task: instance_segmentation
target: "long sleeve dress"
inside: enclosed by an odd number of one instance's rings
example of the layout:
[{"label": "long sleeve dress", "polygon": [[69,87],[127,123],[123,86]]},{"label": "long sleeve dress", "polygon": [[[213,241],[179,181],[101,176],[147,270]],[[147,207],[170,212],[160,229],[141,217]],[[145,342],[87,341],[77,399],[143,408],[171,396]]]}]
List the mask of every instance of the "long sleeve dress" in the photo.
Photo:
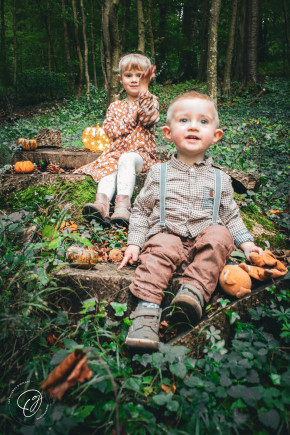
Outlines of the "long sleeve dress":
[{"label": "long sleeve dress", "polygon": [[[84,173],[92,176],[93,180],[98,182],[105,176],[117,171],[118,167],[118,161],[121,155],[126,152],[136,152],[143,158],[143,169],[146,170],[156,163],[156,148],[154,126],[159,120],[159,106],[158,101],[155,96],[148,91],[141,93],[138,100],[129,105],[127,99],[114,102],[110,105],[107,111],[106,118],[103,124],[103,128],[111,142],[107,149],[103,152],[101,156],[93,162],[83,166],[75,170],[73,174],[79,174]],[[137,121],[135,121],[132,115],[137,108],[138,114]]]}]

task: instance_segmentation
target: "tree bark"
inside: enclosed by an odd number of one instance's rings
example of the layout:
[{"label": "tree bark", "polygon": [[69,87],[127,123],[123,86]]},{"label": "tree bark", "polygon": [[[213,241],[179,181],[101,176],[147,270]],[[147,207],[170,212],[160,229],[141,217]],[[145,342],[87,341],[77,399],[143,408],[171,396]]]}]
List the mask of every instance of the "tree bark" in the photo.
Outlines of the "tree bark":
[{"label": "tree bark", "polygon": [[181,52],[180,56],[179,69],[179,80],[185,81],[197,77],[198,69],[198,64],[197,53],[195,48],[195,44],[197,32],[197,14],[198,4],[197,0],[185,0],[183,5],[182,24],[182,28],[185,41],[184,47]]},{"label": "tree bark", "polygon": [[290,66],[290,39],[289,24],[288,9],[286,0],[283,0],[283,9],[285,25],[285,30],[287,46],[287,50],[288,66]]},{"label": "tree bark", "polygon": [[74,20],[74,27],[76,46],[79,63],[79,82],[77,94],[76,99],[79,99],[81,95],[83,86],[83,58],[81,52],[79,39],[78,30],[78,20],[75,2],[75,0],[72,0],[72,5]]},{"label": "tree bark", "polygon": [[18,60],[17,45],[17,35],[16,16],[16,0],[13,0],[13,83],[15,95],[17,98],[17,64]]},{"label": "tree bark", "polygon": [[6,51],[5,30],[5,0],[1,0],[0,8],[1,22],[1,65],[0,70],[2,79],[4,83],[7,81],[6,62]]},{"label": "tree bark", "polygon": [[257,83],[258,75],[258,47],[259,25],[259,0],[248,0],[248,27],[247,48],[248,46],[247,55],[247,83],[253,83],[251,82]]},{"label": "tree bark", "polygon": [[83,0],[80,0],[80,4],[82,19],[82,30],[84,45],[84,65],[85,69],[86,87],[86,93],[88,99],[90,95],[90,82],[88,66],[88,47],[86,33],[86,25],[84,9]]},{"label": "tree bark", "polygon": [[220,10],[221,0],[212,0],[210,12],[209,32],[208,47],[207,70],[207,92],[216,103],[217,101],[217,66],[218,44],[218,27]]},{"label": "tree bark", "polygon": [[239,10],[238,14],[239,22],[236,34],[235,48],[236,58],[234,70],[234,79],[242,82],[242,85],[246,80],[246,62],[247,54],[246,45],[246,40],[247,32],[246,34],[247,26],[247,2],[243,0],[238,5]]},{"label": "tree bark", "polygon": [[142,0],[137,0],[137,11],[138,31],[138,52],[143,53],[144,55],[145,49],[145,30],[144,19],[143,4]]},{"label": "tree bark", "polygon": [[148,0],[148,29],[150,45],[151,59],[153,64],[155,64],[155,49],[154,36],[152,22],[152,0]]},{"label": "tree bark", "polygon": [[108,103],[112,102],[118,93],[118,87],[119,83],[118,74],[118,65],[120,54],[120,46],[118,26],[118,9],[120,0],[105,0],[102,4],[102,27],[103,63],[105,84],[107,82],[107,91]]},{"label": "tree bark", "polygon": [[93,78],[94,86],[98,87],[97,86],[97,82],[96,67],[95,45],[94,36],[94,26],[93,21],[94,13],[93,4],[93,0],[91,0],[91,41],[92,58],[93,64]]},{"label": "tree bark", "polygon": [[74,88],[73,83],[71,71],[71,59],[69,47],[68,27],[66,17],[66,13],[65,0],[61,0],[62,12],[63,23],[64,37],[64,44],[66,63],[67,79],[68,87],[72,93]]},{"label": "tree bark", "polygon": [[209,14],[209,9],[210,5],[209,0],[204,0],[203,5],[202,25],[201,38],[202,44],[201,42],[200,55],[200,59],[198,73],[198,81],[204,81],[206,78],[206,72],[207,56],[208,36]]},{"label": "tree bark", "polygon": [[232,5],[232,12],[229,32],[228,41],[228,42],[225,65],[223,85],[223,94],[228,95],[229,95],[230,91],[230,85],[232,58],[233,57],[234,41],[236,25],[237,12],[238,0],[233,0]]},{"label": "tree bark", "polygon": [[120,39],[120,51],[122,51],[122,46],[124,42],[126,33],[127,31],[128,19],[130,16],[130,10],[131,0],[123,0],[122,3],[122,17],[121,22]]}]

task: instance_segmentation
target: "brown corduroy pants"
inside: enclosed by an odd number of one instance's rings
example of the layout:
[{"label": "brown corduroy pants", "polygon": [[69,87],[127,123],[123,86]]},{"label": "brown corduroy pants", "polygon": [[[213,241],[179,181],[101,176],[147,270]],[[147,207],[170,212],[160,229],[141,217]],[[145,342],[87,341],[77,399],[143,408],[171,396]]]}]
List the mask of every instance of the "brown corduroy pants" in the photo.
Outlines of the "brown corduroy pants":
[{"label": "brown corduroy pants", "polygon": [[163,233],[159,233],[153,236],[145,243],[140,258],[142,263],[137,267],[134,280],[130,287],[131,292],[137,297],[145,301],[152,302],[160,305],[164,295],[164,291],[167,289],[169,281],[175,271],[182,273],[180,284],[184,283],[188,283],[194,286],[200,290],[204,297],[205,303],[208,302],[216,287],[220,273],[231,253],[234,249],[234,245],[232,236],[226,227],[219,225],[212,225],[203,230],[198,236],[193,239],[181,237],[175,234]]}]

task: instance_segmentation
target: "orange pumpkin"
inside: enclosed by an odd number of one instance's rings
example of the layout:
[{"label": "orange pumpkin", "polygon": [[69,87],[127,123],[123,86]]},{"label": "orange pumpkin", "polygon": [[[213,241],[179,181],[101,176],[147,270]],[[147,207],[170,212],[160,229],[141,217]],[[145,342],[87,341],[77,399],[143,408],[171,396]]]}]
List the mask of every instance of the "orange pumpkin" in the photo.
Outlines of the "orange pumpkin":
[{"label": "orange pumpkin", "polygon": [[16,173],[32,173],[34,170],[35,169],[33,163],[30,161],[18,161],[20,162],[16,162],[14,166],[14,169]]},{"label": "orange pumpkin", "polygon": [[82,247],[73,246],[69,247],[66,253],[66,258],[70,265],[76,267],[84,269],[88,269],[94,267],[98,262],[98,254],[95,250],[91,248],[83,247]]},{"label": "orange pumpkin", "polygon": [[78,226],[71,220],[67,221],[62,221],[60,226],[59,231],[62,232],[70,228],[72,233],[77,233],[78,231]]},{"label": "orange pumpkin", "polygon": [[123,253],[122,252],[120,249],[114,248],[109,253],[109,260],[114,263],[122,261],[123,257]]},{"label": "orange pumpkin", "polygon": [[32,139],[19,138],[17,143],[20,145],[22,145],[22,149],[28,151],[32,151],[38,148],[36,147],[38,146],[36,140]]},{"label": "orange pumpkin", "polygon": [[103,129],[102,129],[98,123],[96,127],[87,127],[84,131],[82,136],[82,140],[85,147],[91,150],[91,151],[100,152],[104,151],[106,147],[110,144],[110,140],[107,136]]}]

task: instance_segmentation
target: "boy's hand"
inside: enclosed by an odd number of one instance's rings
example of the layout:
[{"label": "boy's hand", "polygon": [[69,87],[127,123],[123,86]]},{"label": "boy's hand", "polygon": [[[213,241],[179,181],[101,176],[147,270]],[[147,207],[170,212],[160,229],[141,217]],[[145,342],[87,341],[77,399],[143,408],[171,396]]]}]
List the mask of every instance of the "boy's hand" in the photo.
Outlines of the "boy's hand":
[{"label": "boy's hand", "polygon": [[150,69],[149,67],[145,72],[143,72],[140,78],[139,87],[139,93],[141,93],[147,91],[150,82],[155,76],[156,65],[151,65]]},{"label": "boy's hand", "polygon": [[120,270],[125,266],[126,266],[128,262],[131,264],[135,263],[138,260],[140,252],[140,247],[137,245],[129,245],[126,250],[125,253],[123,260],[118,268],[118,270]]},{"label": "boy's hand", "polygon": [[250,254],[254,252],[258,253],[258,255],[262,255],[263,251],[263,249],[259,247],[258,247],[252,242],[245,242],[241,244],[240,248],[243,250],[248,261],[250,261]]}]

